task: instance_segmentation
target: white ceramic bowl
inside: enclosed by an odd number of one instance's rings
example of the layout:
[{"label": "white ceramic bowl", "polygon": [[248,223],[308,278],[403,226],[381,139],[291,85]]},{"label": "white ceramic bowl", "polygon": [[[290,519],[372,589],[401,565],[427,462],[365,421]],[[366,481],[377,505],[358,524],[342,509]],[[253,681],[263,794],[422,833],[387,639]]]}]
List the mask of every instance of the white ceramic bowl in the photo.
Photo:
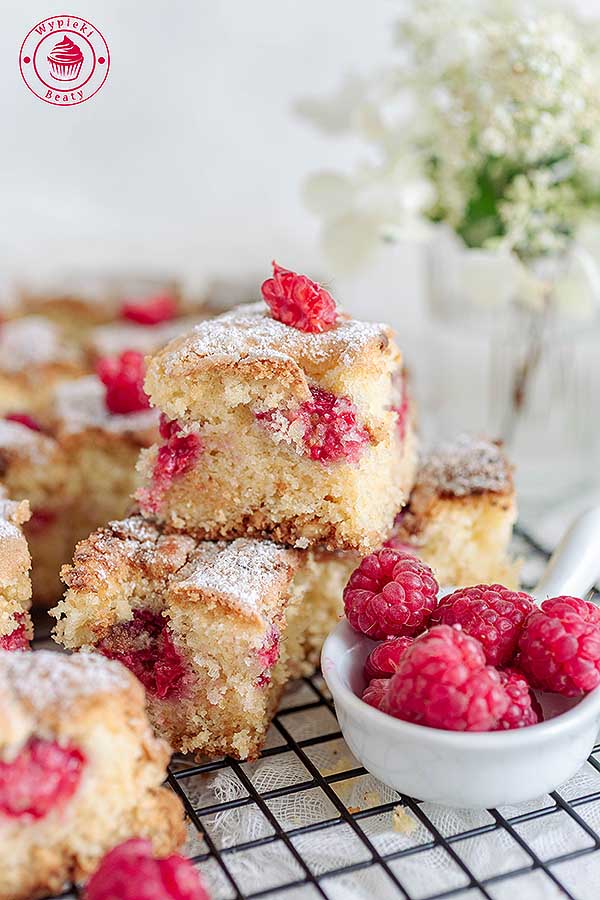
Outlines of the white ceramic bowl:
[{"label": "white ceramic bowl", "polygon": [[[486,808],[529,800],[554,789],[574,774],[587,758],[594,744],[600,723],[600,687],[580,700],[564,700],[553,695],[539,695],[547,720],[537,725],[510,731],[483,733],[467,733],[446,731],[413,724],[392,717],[364,703],[359,697],[365,686],[362,665],[375,642],[356,632],[343,620],[326,639],[322,655],[322,671],[335,703],[341,730],[351,750],[369,772],[400,792],[419,799],[457,807]],[[581,517],[562,541],[535,593],[537,599],[562,593],[585,594],[600,572],[600,510],[593,510]]]}]

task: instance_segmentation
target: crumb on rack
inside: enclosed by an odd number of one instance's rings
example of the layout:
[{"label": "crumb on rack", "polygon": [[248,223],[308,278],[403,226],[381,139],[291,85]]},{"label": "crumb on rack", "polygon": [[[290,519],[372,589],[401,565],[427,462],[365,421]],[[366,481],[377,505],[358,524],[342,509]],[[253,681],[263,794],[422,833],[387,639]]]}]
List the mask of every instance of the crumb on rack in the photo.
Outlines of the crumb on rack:
[{"label": "crumb on rack", "polygon": [[417,824],[411,812],[405,807],[401,805],[396,805],[392,811],[392,830],[395,832],[405,834],[411,834],[416,830]]}]

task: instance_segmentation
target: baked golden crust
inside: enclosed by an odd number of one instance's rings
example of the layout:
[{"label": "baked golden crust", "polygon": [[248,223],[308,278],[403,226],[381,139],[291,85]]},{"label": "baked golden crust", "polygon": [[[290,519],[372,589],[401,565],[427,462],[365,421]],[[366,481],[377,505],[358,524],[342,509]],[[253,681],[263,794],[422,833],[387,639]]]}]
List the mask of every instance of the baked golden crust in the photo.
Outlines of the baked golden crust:
[{"label": "baked golden crust", "polygon": [[392,330],[386,325],[360,322],[341,316],[337,327],[321,333],[307,334],[273,319],[264,303],[242,305],[227,313],[200,323],[191,332],[172,341],[149,362],[147,377],[147,388],[155,403],[174,419],[183,417],[179,404],[166,402],[170,395],[169,386],[181,379],[186,379],[188,384],[205,375],[215,378],[234,373],[240,381],[278,380],[299,401],[310,398],[309,379],[316,378],[321,382],[344,369],[378,372],[384,366],[397,370],[401,364],[400,354],[392,338]]},{"label": "baked golden crust", "polygon": [[[214,603],[238,617],[260,625],[279,608],[302,558],[302,553],[271,543],[242,538],[229,542],[204,542],[184,534],[164,533],[155,525],[139,516],[132,516],[124,520],[111,522],[77,545],[72,565],[63,567],[62,576],[65,583],[74,592],[102,594],[108,577],[132,583],[134,591],[136,579],[148,581],[162,586],[169,606],[197,604],[202,607]],[[118,614],[115,608],[108,624],[112,624]]]},{"label": "baked golden crust", "polygon": [[78,788],[65,807],[36,820],[0,816],[0,900],[23,900],[61,891],[65,883],[89,876],[104,853],[114,845],[135,835],[150,838],[157,853],[169,854],[183,842],[185,833],[183,811],[177,796],[161,786],[170,752],[168,746],[153,735],[144,712],[144,692],[138,682],[119,664],[91,654],[68,656],[48,651],[28,653],[0,653],[0,726],[0,748],[0,757],[10,760],[31,737],[73,744],[84,754],[85,762]]},{"label": "baked golden crust", "polygon": [[421,460],[411,499],[411,507],[426,511],[428,499],[442,497],[467,497],[484,493],[492,493],[498,495],[511,495],[514,491],[513,468],[502,448],[502,442],[463,434],[434,446]]}]

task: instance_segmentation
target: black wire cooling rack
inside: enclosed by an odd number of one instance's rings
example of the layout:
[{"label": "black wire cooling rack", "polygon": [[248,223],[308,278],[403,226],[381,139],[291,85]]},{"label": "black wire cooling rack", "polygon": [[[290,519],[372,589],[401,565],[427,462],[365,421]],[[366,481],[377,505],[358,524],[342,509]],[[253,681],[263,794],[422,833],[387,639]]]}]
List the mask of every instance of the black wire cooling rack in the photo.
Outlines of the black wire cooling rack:
[{"label": "black wire cooling rack", "polygon": [[[435,900],[450,897],[460,900],[534,900],[557,897],[575,900],[598,900],[600,887],[600,743],[578,775],[551,794],[523,806],[477,812],[445,809],[402,795],[382,785],[353,760],[339,730],[332,702],[319,673],[294,684],[286,695],[270,731],[266,749],[255,763],[241,763],[228,757],[198,765],[182,757],[173,758],[167,781],[184,803],[189,819],[189,836],[185,852],[199,868],[213,900],[264,898],[271,900],[307,900],[314,898]],[[525,582],[533,584],[548,555],[526,532],[518,530],[515,540],[525,560]],[[282,782],[262,783],[256,773],[279,762],[287,775]],[[237,829],[241,816],[251,817],[252,831]],[[289,808],[303,810],[297,826]],[[336,847],[344,848],[334,866],[330,863]],[[337,766],[323,765],[323,757],[339,760]],[[233,790],[223,793],[224,780]],[[284,804],[289,814],[280,816]]]}]

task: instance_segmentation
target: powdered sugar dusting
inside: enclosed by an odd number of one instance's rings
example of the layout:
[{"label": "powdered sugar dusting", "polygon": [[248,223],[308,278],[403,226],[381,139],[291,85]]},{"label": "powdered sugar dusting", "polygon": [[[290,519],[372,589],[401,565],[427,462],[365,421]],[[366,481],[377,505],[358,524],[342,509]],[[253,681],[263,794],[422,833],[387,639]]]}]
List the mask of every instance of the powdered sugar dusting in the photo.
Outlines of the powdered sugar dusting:
[{"label": "powdered sugar dusting", "polygon": [[266,593],[291,580],[294,568],[294,555],[288,550],[271,542],[242,538],[229,542],[200,542],[190,556],[188,564],[180,573],[179,589],[191,588],[222,596],[228,603],[243,611],[251,610],[257,612]]},{"label": "powdered sugar dusting", "polygon": [[423,459],[418,478],[418,483],[433,489],[436,493],[460,496],[489,491],[503,494],[512,488],[512,479],[511,468],[500,446],[495,442],[482,438],[476,438],[466,435],[461,435],[455,439],[438,445]]},{"label": "powdered sugar dusting", "polygon": [[3,450],[10,453],[25,454],[33,461],[42,463],[47,461],[55,446],[55,442],[47,436],[35,431],[20,423],[6,420],[0,418],[0,456]]},{"label": "powdered sugar dusting", "polygon": [[42,316],[30,316],[1,324],[0,330],[0,370],[13,373],[35,366],[56,362],[74,361],[74,353],[64,344],[59,327]]},{"label": "powdered sugar dusting", "polygon": [[[123,538],[130,540],[141,545],[145,544],[149,546],[155,545],[161,533],[155,524],[139,515],[133,515],[126,519],[115,521],[111,521],[108,526],[110,530],[109,535],[116,534]],[[174,534],[173,539],[178,540],[180,535]]]},{"label": "powdered sugar dusting", "polygon": [[0,484],[0,541],[9,538],[14,540],[22,538],[22,532],[19,526],[26,522],[30,517],[28,501],[15,501],[8,499],[4,488]]},{"label": "powdered sugar dusting", "polygon": [[[14,540],[20,538],[21,533],[18,527],[9,519],[3,516],[3,504],[0,500],[0,544],[7,540]],[[0,545],[0,553],[3,551]]]},{"label": "powdered sugar dusting", "polygon": [[127,689],[131,683],[131,676],[122,666],[99,655],[84,653],[69,655],[46,650],[40,650],[32,653],[15,653],[0,651],[0,673],[9,683],[15,695],[33,707],[35,712],[42,713],[50,706],[59,705],[63,709],[81,697],[117,692]]},{"label": "powdered sugar dusting", "polygon": [[164,364],[167,372],[173,372],[190,357],[210,358],[218,362],[241,363],[245,360],[264,359],[275,359],[296,362],[300,359],[310,359],[313,363],[325,362],[334,358],[338,365],[349,365],[375,341],[386,347],[389,339],[389,326],[341,318],[336,328],[320,333],[306,333],[277,321],[271,317],[265,304],[260,302],[240,306],[233,310],[215,318],[206,320],[198,324],[183,343],[178,343],[171,351],[167,351]]},{"label": "powdered sugar dusting", "polygon": [[[223,603],[244,613],[260,614],[268,594],[285,590],[298,566],[299,553],[269,541],[247,538],[241,538],[231,541],[199,541],[186,534],[164,532],[137,514],[120,521],[113,521],[90,537],[95,551],[92,555],[84,554],[82,566],[88,567],[92,558],[95,574],[101,573],[104,558],[113,569],[119,558],[126,557],[134,566],[139,565],[145,576],[152,578],[153,570],[159,580],[168,579],[169,588],[177,593],[202,592],[219,597]],[[191,597],[194,602],[202,602],[197,597]],[[168,589],[166,583],[160,590]],[[76,556],[74,566],[79,564]]]},{"label": "powdered sugar dusting", "polygon": [[144,431],[158,428],[159,413],[155,408],[121,415],[111,413],[107,408],[105,402],[105,389],[97,376],[92,375],[73,380],[61,382],[56,386],[54,394],[54,412],[59,421],[61,430],[67,433],[77,433],[90,428],[97,428],[119,433]]}]

